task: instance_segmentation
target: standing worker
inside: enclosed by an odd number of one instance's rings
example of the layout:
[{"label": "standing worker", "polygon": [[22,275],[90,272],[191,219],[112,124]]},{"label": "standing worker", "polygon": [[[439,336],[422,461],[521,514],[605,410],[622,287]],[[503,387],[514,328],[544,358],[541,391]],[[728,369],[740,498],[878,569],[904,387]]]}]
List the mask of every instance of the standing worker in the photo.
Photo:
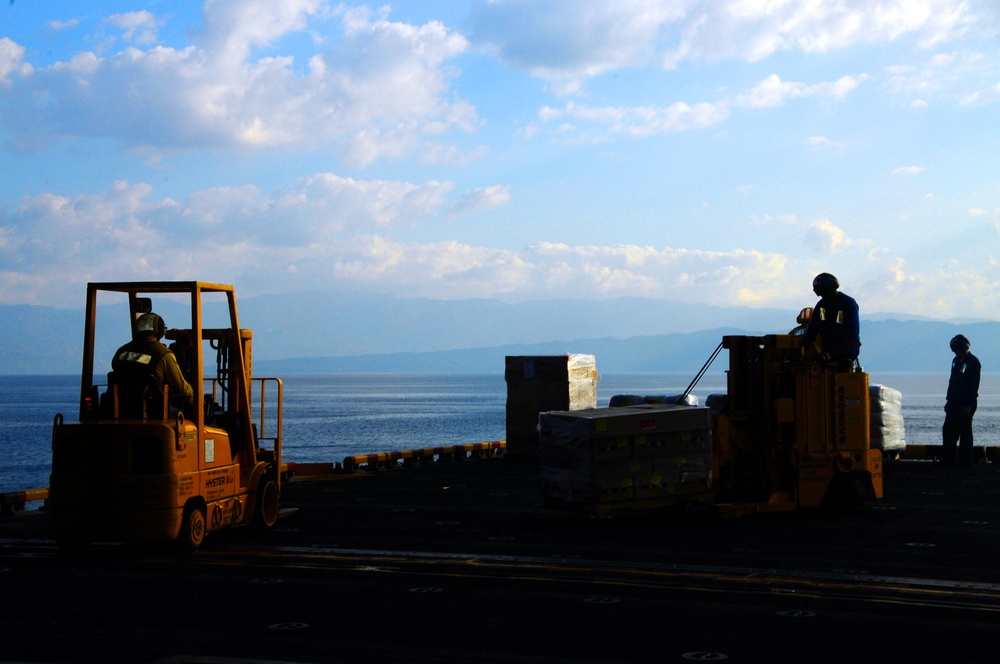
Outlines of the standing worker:
[{"label": "standing worker", "polygon": [[821,364],[835,364],[852,363],[858,358],[861,345],[859,327],[859,307],[853,298],[839,291],[839,282],[833,274],[821,273],[813,280],[813,292],[821,298],[815,306],[802,339],[802,346],[808,350],[818,337],[820,344],[819,352],[813,359]]},{"label": "standing worker", "polygon": [[[943,446],[943,457],[940,465],[949,466],[973,466],[973,438],[972,423],[977,404],[981,373],[981,363],[970,351],[971,343],[964,335],[958,334],[951,339],[950,347],[955,356],[953,360],[947,391],[945,409],[946,417],[942,428]],[[960,444],[956,456],[956,442]]]},{"label": "standing worker", "polygon": [[184,377],[173,352],[160,342],[166,331],[166,325],[161,317],[154,313],[144,313],[137,319],[134,339],[117,350],[112,361],[112,368],[117,374],[134,380],[143,377],[152,376],[160,386],[168,386],[171,394],[183,394],[185,407],[189,409],[194,403],[193,389]]}]

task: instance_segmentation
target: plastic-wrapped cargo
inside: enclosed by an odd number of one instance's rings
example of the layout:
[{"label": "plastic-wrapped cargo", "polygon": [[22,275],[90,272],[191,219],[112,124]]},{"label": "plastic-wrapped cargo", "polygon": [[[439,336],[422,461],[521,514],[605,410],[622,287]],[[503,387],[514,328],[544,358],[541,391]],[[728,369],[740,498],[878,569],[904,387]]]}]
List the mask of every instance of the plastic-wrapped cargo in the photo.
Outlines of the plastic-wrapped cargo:
[{"label": "plastic-wrapped cargo", "polygon": [[699,406],[698,397],[692,394],[687,394],[681,402],[681,394],[677,395],[665,395],[661,396],[651,395],[615,395],[610,398],[609,403],[609,407],[617,407],[647,404],[668,404],[694,406]]},{"label": "plastic-wrapped cargo", "polygon": [[574,412],[545,412],[539,416],[541,481],[544,501],[549,506],[600,513],[620,509],[651,509],[691,503],[710,504],[712,487],[711,426],[708,408],[664,405],[605,408]]},{"label": "plastic-wrapped cargo", "polygon": [[869,387],[870,392],[871,412],[880,412],[885,411],[898,413],[902,413],[902,394],[899,390],[879,384],[874,384]]},{"label": "plastic-wrapped cargo", "polygon": [[890,452],[901,451],[905,449],[905,428],[902,410],[902,395],[900,391],[883,385],[876,384],[869,387],[870,395],[870,431],[871,447]]},{"label": "plastic-wrapped cargo", "polygon": [[547,411],[572,411],[597,408],[597,376],[595,356],[590,354],[567,354],[554,356],[506,356],[505,378],[507,385],[506,424],[506,457],[513,459],[537,460],[539,452],[538,423],[539,413]]}]

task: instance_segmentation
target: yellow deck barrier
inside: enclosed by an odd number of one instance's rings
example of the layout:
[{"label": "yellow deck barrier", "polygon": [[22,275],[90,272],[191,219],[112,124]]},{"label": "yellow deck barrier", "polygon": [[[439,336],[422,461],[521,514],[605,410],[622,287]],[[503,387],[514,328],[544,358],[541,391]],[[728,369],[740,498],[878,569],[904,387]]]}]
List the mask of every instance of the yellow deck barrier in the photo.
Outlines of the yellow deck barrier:
[{"label": "yellow deck barrier", "polygon": [[33,501],[47,501],[49,494],[48,488],[9,492],[0,494],[0,516],[12,516],[15,511],[23,511],[26,503]]}]

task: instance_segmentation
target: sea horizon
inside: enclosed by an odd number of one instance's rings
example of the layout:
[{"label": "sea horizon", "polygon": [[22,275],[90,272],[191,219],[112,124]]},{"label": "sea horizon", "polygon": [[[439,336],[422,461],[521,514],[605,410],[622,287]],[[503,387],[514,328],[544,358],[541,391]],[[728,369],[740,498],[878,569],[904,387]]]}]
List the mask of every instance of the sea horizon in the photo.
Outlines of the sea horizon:
[{"label": "sea horizon", "polygon": [[[335,374],[297,374],[284,377],[284,461],[289,462],[341,462],[345,456],[505,439],[506,384],[502,373],[339,373]],[[78,375],[0,375],[0,493],[46,487],[51,457],[50,447],[51,425],[57,412],[68,421],[77,420]],[[870,385],[885,385],[902,392],[905,439],[908,444],[939,444],[948,372],[869,372]],[[597,407],[607,406],[610,397],[619,394],[662,396],[681,394],[696,375],[679,372],[646,372],[598,375]],[[1000,446],[1000,373],[985,371],[980,391],[980,406],[975,418],[976,445]],[[703,406],[709,394],[726,392],[726,372],[710,370],[691,391]]]}]

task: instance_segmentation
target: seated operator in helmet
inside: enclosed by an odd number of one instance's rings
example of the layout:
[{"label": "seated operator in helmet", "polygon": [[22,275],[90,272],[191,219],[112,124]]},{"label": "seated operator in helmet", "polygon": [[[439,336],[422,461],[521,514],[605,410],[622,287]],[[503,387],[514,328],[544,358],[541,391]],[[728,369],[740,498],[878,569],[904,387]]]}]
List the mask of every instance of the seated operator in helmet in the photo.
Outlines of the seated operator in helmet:
[{"label": "seated operator in helmet", "polygon": [[193,407],[194,397],[192,388],[184,377],[173,352],[160,342],[166,331],[166,326],[162,318],[154,313],[144,313],[137,320],[135,338],[117,350],[111,363],[113,371],[120,376],[135,379],[153,376],[159,386],[167,385],[171,394],[184,394],[185,411]]},{"label": "seated operator in helmet", "polygon": [[819,339],[820,350],[814,359],[822,363],[853,363],[858,357],[861,344],[859,329],[859,309],[855,299],[839,291],[839,282],[833,274],[821,273],[813,280],[813,290],[821,299],[815,306],[809,323],[802,338],[802,346],[808,350],[815,340]]}]

